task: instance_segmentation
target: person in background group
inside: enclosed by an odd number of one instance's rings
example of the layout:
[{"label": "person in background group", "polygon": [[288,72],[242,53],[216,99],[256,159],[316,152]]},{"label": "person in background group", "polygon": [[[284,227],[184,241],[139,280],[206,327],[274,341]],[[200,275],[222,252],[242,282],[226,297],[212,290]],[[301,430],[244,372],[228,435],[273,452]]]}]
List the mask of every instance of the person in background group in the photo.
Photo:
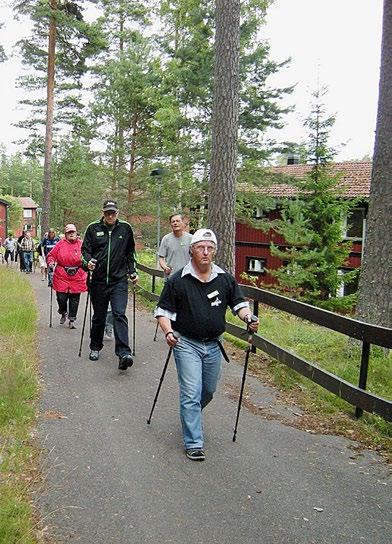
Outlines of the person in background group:
[{"label": "person in background group", "polygon": [[47,268],[46,257],[42,246],[42,242],[37,246],[36,250],[38,255],[38,260],[40,268],[41,276],[41,281],[45,281],[47,278]]},{"label": "person in background group", "polygon": [[12,264],[16,259],[17,239],[13,238],[12,234],[9,234],[7,238],[5,240],[3,244],[3,245],[5,249],[4,259],[7,265]]},{"label": "person in background group", "polygon": [[103,346],[103,340],[109,301],[111,306],[115,341],[115,352],[119,359],[119,370],[125,370],[133,364],[129,342],[128,321],[126,315],[126,311],[128,300],[128,277],[136,284],[137,278],[135,267],[135,246],[133,232],[129,223],[118,219],[119,208],[116,202],[112,200],[106,200],[102,207],[103,217],[99,220],[89,225],[86,231],[82,247],[82,256],[84,265],[91,273],[90,293],[93,310],[92,326],[90,336],[90,352],[89,359],[96,362],[99,358],[99,353]]},{"label": "person in background group", "polygon": [[22,233],[17,239],[16,255],[15,260],[15,262],[19,256],[19,264],[20,270],[21,272],[25,271],[25,266],[24,261],[23,252],[21,248],[21,243],[22,241],[25,237],[25,231],[22,232]]},{"label": "person in background group", "polygon": [[172,232],[165,235],[162,239],[158,252],[159,264],[165,274],[165,279],[185,266],[189,260],[189,251],[190,241],[192,237],[190,233],[185,231],[186,226],[184,221],[184,217],[180,214],[172,214],[169,219],[172,230]]},{"label": "person in background group", "polygon": [[54,228],[50,228],[47,233],[41,241],[40,245],[42,249],[43,253],[43,256],[46,258],[48,254],[53,248],[60,240],[60,239],[57,235],[56,237],[56,232]]},{"label": "person in background group", "polygon": [[20,251],[23,256],[24,268],[26,273],[32,273],[35,245],[34,240],[32,239],[30,231],[25,231],[25,235],[22,239],[20,243]]},{"label": "person in background group", "polygon": [[5,260],[4,255],[5,257],[5,247],[3,245],[1,237],[0,239],[0,263],[3,264],[4,264]]},{"label": "person in background group", "polygon": [[75,225],[71,224],[67,224],[64,229],[65,237],[53,246],[52,250],[48,254],[46,259],[49,267],[54,268],[53,279],[53,288],[56,292],[56,296],[58,304],[58,312],[61,316],[60,320],[60,324],[64,324],[68,316],[70,330],[76,328],[75,323],[77,316],[81,292],[87,291],[87,273],[82,269],[81,248],[82,242],[77,237],[77,233]]},{"label": "person in background group", "polygon": [[252,322],[252,314],[234,277],[213,263],[217,242],[215,234],[209,229],[199,229],[192,236],[190,248],[191,260],[186,266],[168,279],[160,297],[155,313],[168,344],[173,350],[178,376],[180,395],[180,413],[186,457],[195,461],[205,460],[202,420],[202,411],[212,399],[221,373],[221,357],[223,349],[220,339],[225,329],[225,314],[228,306],[244,321],[252,332],[256,332],[259,323],[256,317]]}]

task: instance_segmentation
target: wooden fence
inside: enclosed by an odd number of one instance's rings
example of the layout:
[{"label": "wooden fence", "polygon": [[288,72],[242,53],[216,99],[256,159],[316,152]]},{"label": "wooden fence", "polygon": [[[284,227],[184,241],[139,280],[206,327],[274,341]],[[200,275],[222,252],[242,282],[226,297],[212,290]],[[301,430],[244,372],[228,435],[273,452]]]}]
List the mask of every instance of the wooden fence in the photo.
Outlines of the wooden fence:
[{"label": "wooden fence", "polygon": [[[369,359],[371,345],[375,345],[390,349],[392,348],[392,329],[369,324],[303,303],[266,290],[246,285],[241,285],[244,295],[253,301],[253,311],[257,316],[259,312],[259,304],[264,304],[296,316],[332,330],[336,331],[361,342],[362,348],[358,387],[321,368],[317,365],[297,356],[258,334],[253,336],[253,345],[275,359],[293,369],[356,407],[356,416],[360,417],[364,411],[377,414],[387,420],[392,422],[392,402],[366,391]],[[138,263],[138,269],[152,276],[152,293],[139,287],[139,294],[152,301],[157,301],[159,297],[155,292],[155,278],[165,276],[162,271]],[[247,335],[243,327],[227,323],[226,331],[236,337],[246,341]]]}]

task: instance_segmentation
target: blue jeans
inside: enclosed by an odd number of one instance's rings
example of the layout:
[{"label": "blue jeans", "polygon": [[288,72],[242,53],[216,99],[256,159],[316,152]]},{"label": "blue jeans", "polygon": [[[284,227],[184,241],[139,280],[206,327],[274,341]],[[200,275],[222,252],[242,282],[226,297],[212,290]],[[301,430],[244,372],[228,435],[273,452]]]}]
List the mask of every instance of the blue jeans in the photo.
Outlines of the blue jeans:
[{"label": "blue jeans", "polygon": [[179,384],[180,408],[180,413],[185,449],[203,448],[202,410],[213,398],[221,372],[221,354],[218,344],[214,341],[202,341],[182,336],[173,351],[175,359]]},{"label": "blue jeans", "polygon": [[23,252],[23,259],[24,265],[26,272],[30,272],[32,271],[33,259],[33,252],[31,251],[27,251]]},{"label": "blue jeans", "polygon": [[109,302],[111,306],[114,330],[115,342],[115,351],[116,355],[121,357],[132,353],[129,344],[128,321],[126,315],[126,311],[128,300],[128,286],[127,279],[108,286],[104,284],[96,284],[93,282],[90,287],[91,300],[94,311],[90,336],[90,349],[100,351],[103,347],[103,339]]}]

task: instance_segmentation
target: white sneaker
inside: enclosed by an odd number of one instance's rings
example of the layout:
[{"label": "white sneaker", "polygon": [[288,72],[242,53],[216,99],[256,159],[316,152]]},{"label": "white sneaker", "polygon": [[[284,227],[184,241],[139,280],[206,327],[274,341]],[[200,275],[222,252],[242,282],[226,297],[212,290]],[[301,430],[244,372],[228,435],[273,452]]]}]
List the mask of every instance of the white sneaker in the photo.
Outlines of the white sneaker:
[{"label": "white sneaker", "polygon": [[113,328],[106,328],[105,330],[104,339],[107,340],[113,340],[114,337]]}]

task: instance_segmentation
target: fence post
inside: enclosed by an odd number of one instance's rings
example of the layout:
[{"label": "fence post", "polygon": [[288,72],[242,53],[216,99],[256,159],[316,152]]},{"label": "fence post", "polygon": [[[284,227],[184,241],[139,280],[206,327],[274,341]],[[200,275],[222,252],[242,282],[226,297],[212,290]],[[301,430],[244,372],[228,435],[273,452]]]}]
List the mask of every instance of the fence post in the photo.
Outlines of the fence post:
[{"label": "fence post", "polygon": [[[370,351],[370,342],[363,342],[362,347],[361,363],[360,370],[359,384],[359,388],[366,390],[367,379],[368,371],[368,367]],[[355,414],[357,418],[361,417],[363,414],[363,409],[356,407]]]},{"label": "fence post", "polygon": [[[253,313],[257,318],[259,315],[259,302],[255,300],[253,300]],[[256,353],[256,345],[255,347],[252,343],[251,351],[252,353]]]}]

